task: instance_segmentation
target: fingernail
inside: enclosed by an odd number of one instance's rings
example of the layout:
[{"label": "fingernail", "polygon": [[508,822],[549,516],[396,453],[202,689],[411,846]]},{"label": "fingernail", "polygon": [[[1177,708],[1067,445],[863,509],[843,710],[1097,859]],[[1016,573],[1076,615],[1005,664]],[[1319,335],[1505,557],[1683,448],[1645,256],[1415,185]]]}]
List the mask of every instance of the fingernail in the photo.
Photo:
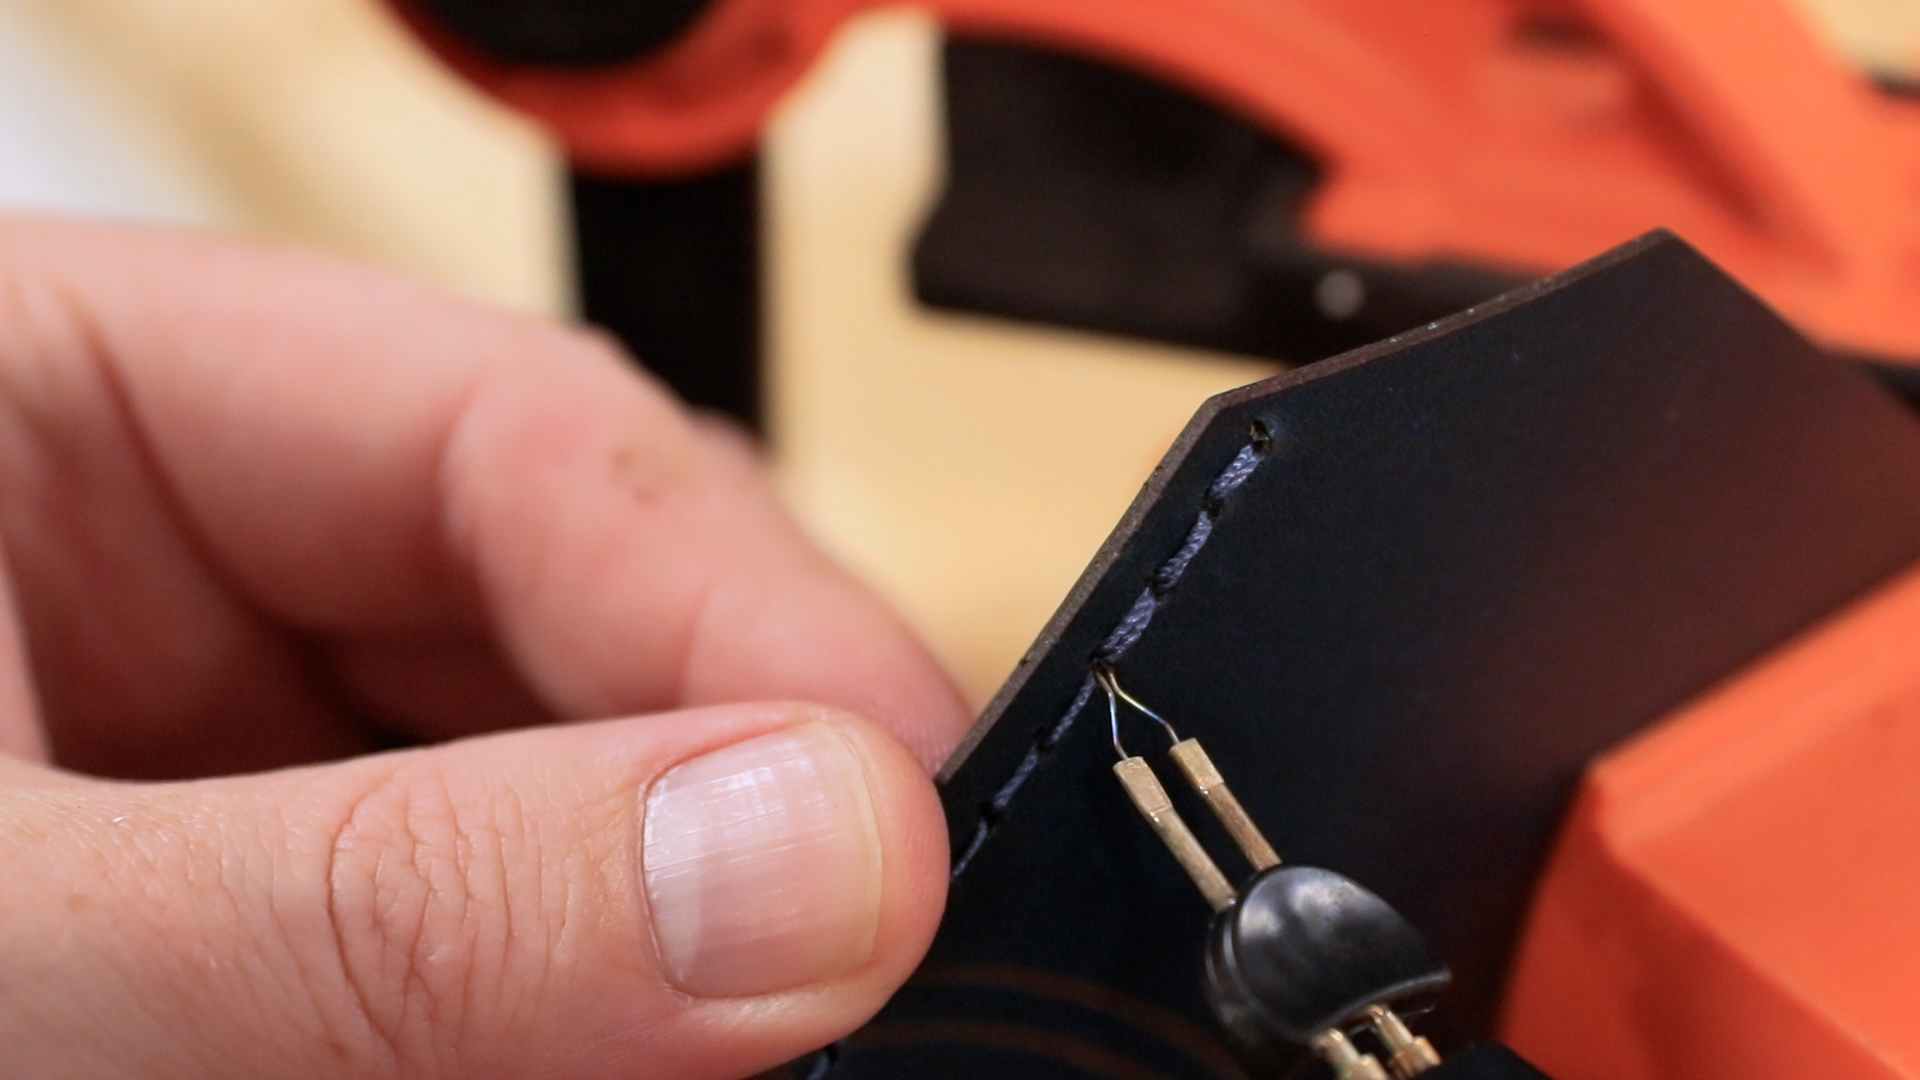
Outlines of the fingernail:
[{"label": "fingernail", "polygon": [[843,740],[824,724],[812,723],[742,742],[681,764],[657,780],[647,796],[642,863],[655,937],[671,981],[685,992],[708,997],[752,996],[818,981],[856,967],[871,956],[881,900],[881,856],[876,818],[861,762]]}]

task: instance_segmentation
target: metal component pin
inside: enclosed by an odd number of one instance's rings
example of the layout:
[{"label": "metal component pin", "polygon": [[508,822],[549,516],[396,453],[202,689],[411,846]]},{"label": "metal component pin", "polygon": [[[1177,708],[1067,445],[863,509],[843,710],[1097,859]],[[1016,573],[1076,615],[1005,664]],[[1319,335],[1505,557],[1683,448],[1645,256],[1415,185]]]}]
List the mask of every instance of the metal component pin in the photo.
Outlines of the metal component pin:
[{"label": "metal component pin", "polygon": [[1114,772],[1136,807],[1168,848],[1211,906],[1217,911],[1232,906],[1236,896],[1234,889],[1175,810],[1170,798],[1144,759],[1134,756],[1124,758],[1114,766]]},{"label": "metal component pin", "polygon": [[1227,785],[1219,771],[1196,739],[1177,741],[1169,753],[1190,784],[1203,798],[1257,872],[1281,863],[1280,857]]},{"label": "metal component pin", "polygon": [[1164,731],[1172,743],[1180,743],[1180,737],[1169,721],[1131,695],[1118,684],[1116,676],[1110,667],[1102,666],[1095,670],[1095,679],[1105,691],[1108,697],[1115,747],[1123,758],[1128,756],[1120,747],[1118,733],[1118,716],[1117,701],[1123,700],[1134,709],[1157,723]]},{"label": "metal component pin", "polygon": [[1095,672],[1095,679],[1106,692],[1109,705],[1111,741],[1117,756],[1123,761],[1131,757],[1123,746],[1119,730],[1118,703],[1110,673],[1103,669]]},{"label": "metal component pin", "polygon": [[1314,1037],[1312,1047],[1334,1070],[1337,1080],[1389,1080],[1387,1072],[1374,1056],[1362,1053],[1339,1029],[1329,1029]]},{"label": "metal component pin", "polygon": [[1384,1005],[1374,1004],[1367,1009],[1368,1022],[1389,1052],[1387,1066],[1398,1080],[1407,1080],[1442,1063],[1440,1057],[1427,1039],[1414,1035],[1398,1015]]},{"label": "metal component pin", "polygon": [[1120,740],[1118,703],[1123,700],[1131,707],[1159,724],[1173,744],[1169,753],[1189,783],[1202,797],[1257,872],[1279,864],[1280,858],[1228,786],[1218,769],[1196,739],[1182,739],[1169,721],[1122,688],[1111,668],[1103,666],[1095,670],[1095,678],[1108,696],[1112,740],[1117,755],[1123,759],[1129,757]]}]

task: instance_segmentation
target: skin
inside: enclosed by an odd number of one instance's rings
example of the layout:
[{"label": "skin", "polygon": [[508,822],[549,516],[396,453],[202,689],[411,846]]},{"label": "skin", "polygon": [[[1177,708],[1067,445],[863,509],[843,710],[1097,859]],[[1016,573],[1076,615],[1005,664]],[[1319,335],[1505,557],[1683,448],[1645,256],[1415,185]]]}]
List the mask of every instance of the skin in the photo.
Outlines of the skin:
[{"label": "skin", "polygon": [[[784,513],[746,440],[687,413],[602,338],[477,307],[350,266],[201,238],[74,224],[0,221],[0,881],[0,1045],[19,1077],[738,1077],[772,1066],[856,1028],[907,975],[928,943],[944,896],[946,836],[926,772],[959,737],[968,714],[948,680],[893,615],[808,543]],[[679,762],[807,722],[827,725],[859,760],[876,813],[882,893],[871,955],[826,977],[751,997],[705,999],[680,991],[664,972],[640,883],[642,794]]]}]

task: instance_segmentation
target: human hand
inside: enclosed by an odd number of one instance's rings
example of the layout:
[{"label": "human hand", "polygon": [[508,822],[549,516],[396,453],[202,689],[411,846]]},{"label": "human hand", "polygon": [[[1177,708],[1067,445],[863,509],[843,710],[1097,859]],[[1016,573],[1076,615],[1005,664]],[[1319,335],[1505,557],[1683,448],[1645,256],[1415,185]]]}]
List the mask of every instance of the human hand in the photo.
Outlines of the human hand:
[{"label": "human hand", "polygon": [[967,716],[954,691],[900,625],[795,531],[742,440],[691,419],[597,338],[444,300],[412,286],[327,262],[133,230],[0,222],[0,531],[7,570],[0,624],[0,1075],[38,1077],[739,1077],[776,1064],[857,1027],[912,970],[932,933],[944,895],[945,834],[926,771],[957,738]]}]

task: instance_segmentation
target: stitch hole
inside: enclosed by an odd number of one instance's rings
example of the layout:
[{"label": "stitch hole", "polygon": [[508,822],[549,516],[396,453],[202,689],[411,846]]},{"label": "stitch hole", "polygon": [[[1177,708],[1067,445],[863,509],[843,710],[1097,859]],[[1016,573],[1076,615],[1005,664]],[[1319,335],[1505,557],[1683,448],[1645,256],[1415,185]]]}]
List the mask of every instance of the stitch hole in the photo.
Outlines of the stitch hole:
[{"label": "stitch hole", "polygon": [[1263,421],[1256,419],[1248,423],[1247,436],[1249,443],[1257,453],[1264,453],[1270,448],[1272,440],[1270,429]]},{"label": "stitch hole", "polygon": [[1202,496],[1200,503],[1201,514],[1210,518],[1218,518],[1224,508],[1224,504],[1220,498],[1210,492]]}]

